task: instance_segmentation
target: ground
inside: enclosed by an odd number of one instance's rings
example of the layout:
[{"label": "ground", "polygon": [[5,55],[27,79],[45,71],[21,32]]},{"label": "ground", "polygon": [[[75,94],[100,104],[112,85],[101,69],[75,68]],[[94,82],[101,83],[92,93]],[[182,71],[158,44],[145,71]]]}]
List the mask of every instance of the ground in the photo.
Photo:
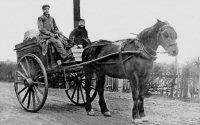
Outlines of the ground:
[{"label": "ground", "polygon": [[[63,90],[55,89],[50,89],[48,97],[46,102],[44,106],[38,113],[34,113],[26,112],[21,106],[16,98],[14,90],[13,83],[0,82],[0,125],[128,125],[132,124],[131,113],[132,105],[133,105],[130,93],[110,92],[105,92],[105,97],[109,108],[112,114],[112,117],[105,117],[100,113],[98,103],[98,98],[93,102],[94,109],[96,113],[96,116],[87,116],[85,111],[83,107],[79,107],[72,104],[68,99]],[[149,118],[149,123],[143,123],[143,125],[200,125],[200,103],[185,102],[178,100],[170,100],[172,99],[156,96],[152,96],[145,99],[145,108],[146,114]]]}]

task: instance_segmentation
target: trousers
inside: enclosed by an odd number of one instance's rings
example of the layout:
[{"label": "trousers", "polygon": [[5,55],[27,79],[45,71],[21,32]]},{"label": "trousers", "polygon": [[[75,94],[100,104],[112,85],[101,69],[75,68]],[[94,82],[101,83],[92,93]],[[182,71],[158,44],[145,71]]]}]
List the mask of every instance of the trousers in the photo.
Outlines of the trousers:
[{"label": "trousers", "polygon": [[65,49],[66,47],[65,48],[66,43],[61,43],[64,42],[60,40],[52,37],[49,39],[49,42],[53,44],[53,45],[56,49],[62,59],[64,59],[71,54],[72,54],[72,53],[71,49]]}]

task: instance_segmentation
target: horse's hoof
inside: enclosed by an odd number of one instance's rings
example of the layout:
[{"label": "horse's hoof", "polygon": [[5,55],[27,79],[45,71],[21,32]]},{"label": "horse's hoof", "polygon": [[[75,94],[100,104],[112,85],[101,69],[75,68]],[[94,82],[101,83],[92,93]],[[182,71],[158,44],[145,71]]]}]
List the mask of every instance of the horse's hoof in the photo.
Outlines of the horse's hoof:
[{"label": "horse's hoof", "polygon": [[102,114],[106,117],[111,117],[111,115],[110,111],[107,111]]},{"label": "horse's hoof", "polygon": [[136,124],[142,124],[142,119],[133,119],[133,123]]},{"label": "horse's hoof", "polygon": [[89,111],[87,111],[87,115],[90,116],[94,116],[95,114],[93,110]]},{"label": "horse's hoof", "polygon": [[143,116],[145,117],[141,117],[143,123],[144,122],[148,122],[149,120],[147,116]]}]

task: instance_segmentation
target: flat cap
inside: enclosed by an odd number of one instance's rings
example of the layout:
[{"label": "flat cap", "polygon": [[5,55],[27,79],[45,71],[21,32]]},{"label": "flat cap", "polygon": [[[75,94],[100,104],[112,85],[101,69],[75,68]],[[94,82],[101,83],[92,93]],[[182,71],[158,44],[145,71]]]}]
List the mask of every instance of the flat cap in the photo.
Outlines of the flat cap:
[{"label": "flat cap", "polygon": [[50,9],[50,6],[46,4],[42,6],[42,9],[46,8],[44,7],[49,7]]}]

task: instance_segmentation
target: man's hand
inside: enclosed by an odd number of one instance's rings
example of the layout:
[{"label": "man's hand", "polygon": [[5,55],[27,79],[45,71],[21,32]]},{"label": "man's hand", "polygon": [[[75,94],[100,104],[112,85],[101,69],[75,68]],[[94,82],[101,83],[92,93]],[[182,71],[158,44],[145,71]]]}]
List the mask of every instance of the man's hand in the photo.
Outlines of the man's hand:
[{"label": "man's hand", "polygon": [[57,32],[55,35],[56,40],[59,36],[59,34]]},{"label": "man's hand", "polygon": [[50,36],[54,38],[55,38],[56,35],[52,33],[50,33]]}]

